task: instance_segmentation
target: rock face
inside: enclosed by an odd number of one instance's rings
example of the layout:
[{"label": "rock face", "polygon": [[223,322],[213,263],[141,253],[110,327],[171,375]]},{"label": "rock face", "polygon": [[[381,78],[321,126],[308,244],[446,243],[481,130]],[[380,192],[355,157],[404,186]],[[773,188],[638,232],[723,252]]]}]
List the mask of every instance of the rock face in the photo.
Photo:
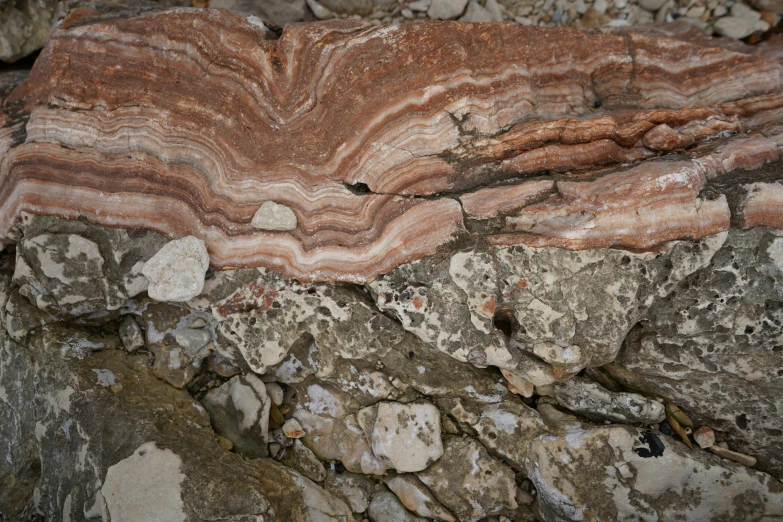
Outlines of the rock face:
[{"label": "rock face", "polygon": [[[256,17],[218,10],[99,7],[76,8],[58,24],[31,72],[0,72],[0,520],[355,521],[769,520],[782,517],[783,217],[781,46],[774,37],[756,46],[703,36],[680,25],[583,32],[455,22],[379,26],[348,19],[276,27]],[[478,21],[508,16],[499,2],[420,0],[395,5],[408,17],[434,16]],[[284,18],[306,8],[325,16],[377,13],[381,0],[265,2],[262,9]]]},{"label": "rock face", "polygon": [[539,494],[539,505],[544,519],[550,521],[594,520],[620,520],[626,518],[673,519],[676,513],[686,512],[689,520],[759,520],[781,516],[783,512],[783,485],[772,477],[729,462],[703,451],[692,450],[664,435],[647,430],[619,426],[572,431],[561,437],[545,436],[531,444],[527,472]]}]

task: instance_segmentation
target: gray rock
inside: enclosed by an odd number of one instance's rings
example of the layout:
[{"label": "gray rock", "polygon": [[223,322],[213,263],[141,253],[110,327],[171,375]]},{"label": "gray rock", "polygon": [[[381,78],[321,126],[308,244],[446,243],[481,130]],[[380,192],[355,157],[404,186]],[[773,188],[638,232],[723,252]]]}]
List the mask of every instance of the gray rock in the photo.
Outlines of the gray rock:
[{"label": "gray rock", "polygon": [[426,522],[426,519],[417,516],[407,511],[394,494],[382,490],[374,495],[368,509],[369,518],[373,522]]},{"label": "gray rock", "polygon": [[312,451],[302,444],[299,440],[295,440],[293,444],[289,447],[284,449],[282,455],[278,460],[284,465],[297,471],[309,479],[315,482],[322,482],[326,477],[326,470],[320,460],[314,455]]},{"label": "gray rock", "polygon": [[436,407],[428,403],[416,403],[404,404],[396,402],[382,402],[374,406],[361,410],[357,415],[357,419],[370,440],[373,452],[380,459],[399,472],[417,472],[425,469],[443,455],[440,424],[440,414]]},{"label": "gray rock", "polygon": [[[297,225],[297,218],[293,211],[287,206],[270,201],[266,201],[260,207],[254,215],[251,221],[251,225],[255,228],[262,230],[275,231],[288,231],[296,229]],[[328,16],[323,16],[323,18],[328,18]],[[319,13],[315,13],[317,17]]]},{"label": "gray rock", "polygon": [[606,420],[619,423],[633,424],[638,423],[650,424],[662,422],[666,415],[663,404],[634,393],[611,392],[596,383],[578,377],[568,381],[555,384],[555,397],[560,405],[572,411],[592,419],[601,421]]},{"label": "gray rock", "polygon": [[653,12],[658,11],[662,7],[666,0],[639,0],[639,6],[648,11]]},{"label": "gray rock", "polygon": [[372,6],[373,4],[371,0],[319,0],[325,7],[336,13],[351,15],[368,15],[372,10]]},{"label": "gray rock", "polygon": [[763,10],[778,14],[783,15],[783,0],[753,0],[749,3],[754,7],[759,10]]},{"label": "gray rock", "polygon": [[57,2],[53,0],[23,0],[19,1],[4,0],[0,2],[0,61],[14,62],[43,47],[48,36]]},{"label": "gray rock", "polygon": [[498,22],[503,20],[502,15],[499,10],[500,9],[491,10],[483,6],[476,0],[471,0],[468,4],[465,14],[459,18],[459,21],[464,22]]},{"label": "gray rock", "polygon": [[748,231],[731,230],[724,245],[713,257],[709,265],[685,278],[670,295],[653,306],[644,323],[637,326],[628,337],[618,358],[606,368],[615,378],[628,387],[675,403],[693,419],[697,426],[706,425],[715,430],[719,440],[725,440],[732,448],[758,458],[758,468],[783,476],[783,353],[780,327],[783,317],[783,237],[772,229],[758,227]]},{"label": "gray rock", "polygon": [[453,19],[458,17],[464,12],[469,0],[433,0],[431,5],[427,13],[430,18],[437,19]]},{"label": "gray rock", "polygon": [[[24,400],[26,406],[5,417],[0,430],[13,430],[14,444],[0,446],[0,512],[17,520],[15,513],[38,513],[46,520],[129,519],[151,513],[154,520],[298,520],[313,522],[324,520],[351,521],[351,513],[343,503],[297,473],[269,459],[248,461],[217,446],[205,410],[184,391],[175,389],[152,375],[143,357],[128,356],[120,349],[94,351],[90,357],[65,359],[53,345],[91,340],[93,334],[51,326],[47,330],[30,334],[27,346],[7,346],[7,338],[0,335],[0,387],[13,401]],[[120,386],[104,386],[94,370],[112,373]],[[4,400],[0,402],[0,412],[11,405]]]},{"label": "gray rock", "polygon": [[203,289],[205,275],[209,265],[209,257],[204,241],[189,235],[188,237],[171,241],[162,248],[148,261],[144,265],[142,273],[150,281],[148,293],[151,298],[161,301],[186,301],[199,295]]},{"label": "gray rock", "polygon": [[305,0],[265,0],[261,2],[253,0],[210,0],[209,5],[210,8],[222,8],[249,15],[255,15],[276,25],[283,26],[302,21],[305,15]]},{"label": "gray rock", "polygon": [[366,511],[369,505],[372,496],[375,490],[375,484],[372,480],[365,476],[348,472],[338,473],[329,469],[326,473],[326,478],[323,485],[324,489],[336,497],[344,501],[354,513],[362,513]]},{"label": "gray rock", "polygon": [[132,297],[147,290],[148,281],[141,273],[145,263],[166,241],[164,237],[152,232],[131,232],[121,229],[108,229],[84,222],[25,214],[21,218],[21,238],[17,248],[17,261],[13,280],[21,293],[40,309],[66,318],[74,315],[97,314],[119,309]]},{"label": "gray rock", "polygon": [[540,513],[547,522],[582,520],[753,520],[772,519],[783,515],[783,485],[770,476],[721,459],[700,449],[692,450],[671,438],[656,432],[623,426],[612,426],[587,429],[572,429],[561,437],[543,436],[531,444],[526,471],[536,488]]},{"label": "gray rock", "polygon": [[706,264],[725,239],[724,233],[696,242],[673,242],[660,254],[636,254],[613,249],[573,251],[555,248],[500,247],[484,252],[473,251],[456,253],[447,261],[433,257],[400,266],[368,285],[380,309],[396,315],[404,327],[431,345],[459,360],[481,365],[493,365],[510,371],[538,386],[547,385],[587,367],[604,364],[614,359],[631,327],[642,318],[656,296],[664,297],[677,282]]},{"label": "gray rock", "polygon": [[132,315],[126,315],[121,322],[119,329],[119,335],[124,347],[127,352],[131,353],[145,346],[144,336],[138,324]]},{"label": "gray rock", "polygon": [[223,385],[208,392],[204,397],[202,402],[208,413],[215,431],[233,443],[235,451],[249,458],[267,457],[268,430],[271,401],[268,397],[263,382],[254,375],[235,376]]},{"label": "gray rock", "polygon": [[512,469],[490,455],[482,445],[471,439],[449,437],[445,441],[445,453],[440,459],[424,471],[417,474],[418,478],[423,482],[443,505],[460,520],[476,520],[489,515],[495,515],[517,507],[515,499],[516,486]]}]

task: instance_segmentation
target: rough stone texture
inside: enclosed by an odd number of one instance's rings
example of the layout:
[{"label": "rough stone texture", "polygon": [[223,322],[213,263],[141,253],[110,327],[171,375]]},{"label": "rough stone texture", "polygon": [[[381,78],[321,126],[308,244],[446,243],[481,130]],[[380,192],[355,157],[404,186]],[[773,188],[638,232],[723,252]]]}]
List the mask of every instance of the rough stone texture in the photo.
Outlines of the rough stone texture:
[{"label": "rough stone texture", "polygon": [[685,410],[697,425],[708,425],[733,449],[755,456],[761,468],[783,477],[783,380],[783,338],[780,327],[783,316],[783,237],[776,231],[761,226],[745,232],[732,230],[723,246],[713,257],[709,265],[684,279],[669,296],[651,309],[646,320],[629,335],[621,355],[607,369],[619,380],[632,388],[670,400]]},{"label": "rough stone texture", "polygon": [[142,274],[150,281],[148,293],[151,298],[161,301],[187,301],[199,295],[203,289],[204,277],[209,266],[209,256],[203,241],[191,236],[169,242],[144,264]]},{"label": "rough stone texture", "polygon": [[300,441],[295,440],[291,446],[284,449],[282,457],[278,459],[281,463],[288,467],[297,471],[309,479],[315,482],[323,482],[326,477],[326,470],[323,465],[313,453],[312,451],[305,446]]},{"label": "rough stone texture", "polygon": [[432,491],[440,502],[460,520],[478,519],[485,516],[501,514],[506,510],[516,509],[514,474],[511,469],[489,455],[482,445],[470,439],[448,438],[444,441],[445,451],[443,457],[424,471],[417,474],[418,478]]},{"label": "rough stone texture", "polygon": [[443,446],[441,438],[440,415],[436,407],[426,403],[403,404],[394,402],[382,402],[375,406],[361,410],[358,414],[357,419],[368,437],[374,454],[398,472],[417,472],[423,470],[443,455]]},{"label": "rough stone texture", "polygon": [[619,423],[632,424],[640,423],[649,424],[662,422],[666,415],[663,404],[633,393],[613,393],[596,383],[580,378],[575,378],[569,381],[555,384],[555,397],[560,405],[572,411],[596,420],[606,420]]},{"label": "rough stone texture", "polygon": [[205,396],[203,402],[216,432],[232,442],[236,451],[249,458],[265,457],[267,453],[268,431],[270,407],[271,401],[266,393],[266,389],[262,381],[254,375],[236,376],[223,385],[208,392]]},{"label": "rough stone texture", "polygon": [[397,475],[385,480],[386,484],[389,488],[398,498],[405,508],[422,517],[447,522],[455,522],[456,518],[437,500],[423,483],[414,474],[407,474],[403,475]]},{"label": "rough stone texture", "polygon": [[408,512],[396,496],[389,492],[382,491],[374,495],[368,509],[368,513],[372,522],[424,522],[427,520]]},{"label": "rough stone texture", "polygon": [[[351,514],[345,505],[302,476],[270,460],[243,461],[239,456],[225,451],[216,444],[205,410],[184,391],[177,390],[152,375],[141,357],[130,357],[118,349],[94,351],[82,358],[65,358],[50,346],[60,339],[89,338],[88,332],[68,331],[51,324],[47,332],[33,334],[28,346],[8,351],[7,337],[0,338],[4,388],[10,397],[25,398],[32,391],[30,400],[6,426],[18,430],[18,444],[2,447],[3,483],[12,485],[10,496],[3,487],[2,512],[23,506],[42,514],[48,520],[82,520],[105,513],[118,520],[124,519],[112,510],[153,510],[171,515],[168,520],[216,519],[237,520],[261,517],[272,520],[318,521],[326,518],[348,522]],[[180,503],[172,495],[149,496],[149,481],[138,481],[121,471],[133,468],[137,476],[159,477],[159,471],[178,479],[165,484],[165,492],[180,491]],[[95,370],[112,374],[121,387],[109,387]],[[149,499],[152,505],[129,504],[130,499]],[[144,450],[153,451],[154,459],[145,459]],[[10,461],[16,469],[5,469]],[[114,495],[121,486],[122,496]]]},{"label": "rough stone texture", "polygon": [[539,508],[546,521],[649,519],[728,520],[769,520],[783,515],[783,485],[770,476],[721,459],[707,452],[690,449],[669,437],[656,432],[623,426],[586,428],[574,429],[561,436],[544,436],[533,442],[526,467],[528,475],[536,487]]},{"label": "rough stone texture", "polygon": [[323,486],[325,490],[346,503],[354,513],[361,513],[366,512],[375,489],[375,483],[370,479],[365,476],[348,472],[337,473],[332,470],[327,470]]},{"label": "rough stone texture", "polygon": [[109,229],[82,222],[25,214],[21,218],[21,239],[18,245],[14,283],[20,287],[20,292],[39,308],[55,314],[81,315],[119,309],[130,298],[148,289],[148,281],[141,272],[146,263],[167,241],[155,232]]},{"label": "rough stone texture", "polygon": [[49,32],[56,4],[55,0],[24,0],[20,1],[4,0],[0,4],[0,62],[14,62],[43,47]]},{"label": "rough stone texture", "polygon": [[251,221],[252,226],[260,230],[279,231],[287,231],[294,230],[297,225],[297,218],[293,211],[288,207],[269,201],[263,203],[259,209],[254,215]]}]

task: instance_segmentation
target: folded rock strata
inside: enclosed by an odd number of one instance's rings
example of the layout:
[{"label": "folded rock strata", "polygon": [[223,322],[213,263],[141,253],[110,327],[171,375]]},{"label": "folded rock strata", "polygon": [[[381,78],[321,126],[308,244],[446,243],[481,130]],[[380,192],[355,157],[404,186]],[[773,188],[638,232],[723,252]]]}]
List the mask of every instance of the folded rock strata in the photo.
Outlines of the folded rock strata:
[{"label": "folded rock strata", "polygon": [[[0,437],[13,443],[0,445],[0,514],[13,519],[38,514],[57,520],[149,518],[149,510],[170,520],[406,520],[473,520],[759,519],[781,516],[781,303],[783,204],[781,50],[773,40],[755,48],[673,27],[583,32],[450,22],[379,28],[350,20],[289,26],[281,33],[260,20],[223,11],[183,9],[103,13],[81,8],[59,24],[31,73],[0,73],[0,324]],[[678,405],[722,444],[753,457],[756,469],[747,469],[661,435],[661,399]],[[590,381],[603,375],[610,392]]]}]

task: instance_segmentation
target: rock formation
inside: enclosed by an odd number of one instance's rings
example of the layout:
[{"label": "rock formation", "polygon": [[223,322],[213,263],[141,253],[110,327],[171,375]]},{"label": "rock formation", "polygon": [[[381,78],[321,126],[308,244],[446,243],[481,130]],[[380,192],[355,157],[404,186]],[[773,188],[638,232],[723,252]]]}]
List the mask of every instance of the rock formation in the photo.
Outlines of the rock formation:
[{"label": "rock formation", "polygon": [[586,32],[450,22],[380,26],[349,20],[290,25],[281,31],[258,18],[213,9],[112,10],[76,9],[58,25],[31,71],[0,73],[0,416],[0,519],[103,520],[402,520],[478,521],[659,519],[758,520],[783,516],[783,398],[783,188],[780,170],[783,141],[783,53],[772,41],[756,48],[674,27]]}]

